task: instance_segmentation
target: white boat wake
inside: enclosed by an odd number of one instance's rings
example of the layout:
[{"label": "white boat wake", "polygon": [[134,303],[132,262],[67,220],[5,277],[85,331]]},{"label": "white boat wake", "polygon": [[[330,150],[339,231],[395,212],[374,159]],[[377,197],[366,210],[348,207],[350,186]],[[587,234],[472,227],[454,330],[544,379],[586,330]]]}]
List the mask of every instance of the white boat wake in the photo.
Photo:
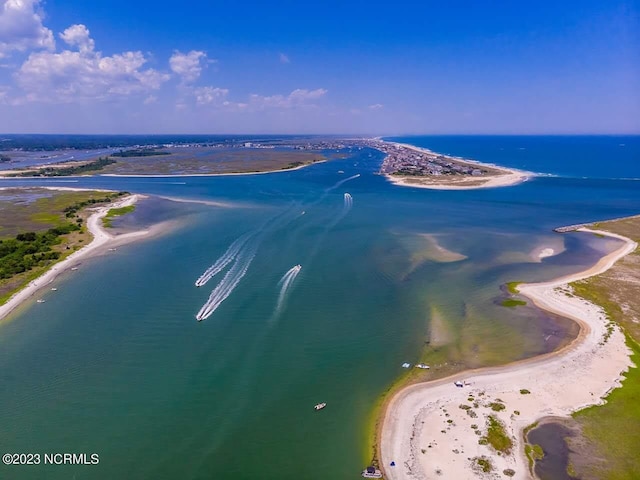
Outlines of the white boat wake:
[{"label": "white boat wake", "polygon": [[225,253],[200,276],[195,283],[198,288],[204,285],[212,278],[220,272],[230,263],[235,259],[242,248],[252,235],[251,233],[247,233],[238,238],[230,245]]},{"label": "white boat wake", "polygon": [[247,272],[256,254],[260,244],[268,232],[285,226],[295,219],[294,214],[300,208],[295,205],[287,210],[265,221],[257,231],[248,233],[237,239],[228,249],[197,281],[195,285],[203,285],[221,271],[229,264],[234,263],[211,293],[208,299],[197,314],[196,319],[201,321],[211,316],[214,312],[229,296],[233,292]]},{"label": "white boat wake", "polygon": [[276,310],[274,315],[278,315],[281,311],[288,292],[293,282],[302,269],[301,265],[296,265],[286,272],[278,283],[281,287],[278,299]]},{"label": "white boat wake", "polygon": [[343,184],[349,181],[357,178],[360,177],[360,174],[356,174],[352,176],[339,181],[331,187],[330,187],[324,192],[328,192],[334,190],[339,187]]},{"label": "white boat wake", "polygon": [[229,296],[237,286],[245,275],[255,256],[257,249],[257,242],[251,245],[236,258],[235,262],[231,268],[225,275],[212,292],[207,301],[196,315],[196,320],[201,321],[211,316],[214,312]]},{"label": "white boat wake", "polygon": [[353,198],[349,193],[345,193],[344,196],[344,206],[343,213],[346,213],[352,208],[353,204]]}]

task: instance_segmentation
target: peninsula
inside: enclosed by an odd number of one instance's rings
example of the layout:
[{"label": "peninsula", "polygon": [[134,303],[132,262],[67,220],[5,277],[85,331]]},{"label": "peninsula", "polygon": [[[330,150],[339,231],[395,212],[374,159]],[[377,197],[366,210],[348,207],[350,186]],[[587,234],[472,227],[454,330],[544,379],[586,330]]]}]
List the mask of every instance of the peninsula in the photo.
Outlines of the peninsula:
[{"label": "peninsula", "polygon": [[0,319],[5,317],[25,301],[49,285],[60,274],[78,266],[80,260],[108,245],[119,244],[150,232],[143,231],[114,235],[106,230],[102,224],[104,218],[117,215],[124,210],[129,212],[142,195],[123,192],[57,187],[38,187],[34,188],[0,188],[0,203],[9,201],[13,206],[13,210],[4,209],[2,218],[3,236],[0,243],[3,267],[0,271]]},{"label": "peninsula", "polygon": [[[637,248],[636,240],[614,232],[616,224],[581,226],[578,231],[621,240],[621,245],[585,271],[546,282],[516,286],[517,293],[531,299],[538,307],[573,320],[580,326],[580,333],[573,342],[557,351],[504,366],[467,371],[450,377],[409,386],[399,391],[390,401],[384,414],[379,455],[386,479],[479,478],[487,474],[524,479],[532,478],[534,462],[543,454],[526,443],[526,432],[544,416],[566,417],[588,406],[600,404],[612,389],[620,386],[628,369],[633,366],[625,336],[630,330],[623,322],[624,331],[610,316],[610,311],[579,296],[586,290],[583,282],[607,271]],[[600,294],[598,304],[609,301],[607,293]],[[634,230],[637,234],[640,224],[636,218]]]},{"label": "peninsula", "polygon": [[445,190],[462,190],[508,186],[517,184],[527,180],[532,175],[527,172],[440,154],[427,149],[406,144],[378,140],[371,143],[372,147],[384,152],[386,156],[379,171],[393,183],[398,185],[423,188]]}]

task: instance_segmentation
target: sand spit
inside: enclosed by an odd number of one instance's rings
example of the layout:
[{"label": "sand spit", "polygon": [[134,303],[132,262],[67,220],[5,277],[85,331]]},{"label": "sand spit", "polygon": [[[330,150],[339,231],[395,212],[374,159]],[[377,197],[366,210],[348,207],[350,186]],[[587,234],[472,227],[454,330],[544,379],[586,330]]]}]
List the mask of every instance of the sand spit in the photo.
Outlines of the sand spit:
[{"label": "sand spit", "polygon": [[[458,162],[481,167],[489,167],[502,173],[495,175],[490,175],[478,177],[469,176],[456,178],[456,177],[437,176],[427,177],[414,177],[398,176],[386,174],[385,176],[391,183],[402,186],[442,190],[465,190],[485,188],[495,188],[516,185],[525,181],[536,175],[533,173],[482,162],[450,156],[450,158]],[[407,144],[391,142],[391,143],[422,153],[435,154],[431,150]]]},{"label": "sand spit", "polygon": [[[151,229],[118,235],[113,235],[105,230],[102,226],[102,219],[110,209],[133,205],[139,200],[146,197],[138,194],[128,196],[104,206],[96,208],[87,220],[86,224],[93,237],[91,242],[79,250],[73,253],[63,260],[55,264],[48,270],[16,293],[4,304],[0,308],[0,319],[5,317],[24,302],[52,283],[57,276],[73,267],[81,260],[99,252],[107,246],[112,247],[123,244],[141,237],[153,234],[164,228],[162,224],[156,226]],[[93,189],[76,189],[60,187],[37,187],[59,190],[95,190]]]},{"label": "sand spit", "polygon": [[418,254],[425,259],[439,263],[449,263],[461,261],[468,258],[466,255],[450,250],[439,243],[437,235],[431,234],[418,234],[426,240],[427,244],[426,248]]},{"label": "sand spit", "polygon": [[[572,343],[558,351],[501,367],[480,369],[459,374],[443,379],[410,386],[400,391],[388,405],[383,422],[380,449],[381,464],[386,478],[392,480],[442,478],[468,479],[479,478],[504,478],[503,470],[512,469],[516,479],[532,478],[524,452],[523,429],[543,416],[566,416],[581,408],[601,402],[606,393],[620,384],[621,375],[631,364],[624,337],[618,327],[608,332],[608,320],[600,307],[572,295],[568,283],[602,273],[608,269],[618,260],[636,249],[637,244],[627,238],[608,232],[580,229],[624,240],[624,245],[602,258],[590,269],[551,281],[519,286],[520,292],[540,307],[576,321],[582,327],[579,335]],[[509,454],[499,454],[480,439],[486,434],[489,414],[502,422],[513,444]],[[492,474],[482,473],[476,460],[483,457],[491,462]],[[463,381],[464,387],[455,386],[454,381]]]}]

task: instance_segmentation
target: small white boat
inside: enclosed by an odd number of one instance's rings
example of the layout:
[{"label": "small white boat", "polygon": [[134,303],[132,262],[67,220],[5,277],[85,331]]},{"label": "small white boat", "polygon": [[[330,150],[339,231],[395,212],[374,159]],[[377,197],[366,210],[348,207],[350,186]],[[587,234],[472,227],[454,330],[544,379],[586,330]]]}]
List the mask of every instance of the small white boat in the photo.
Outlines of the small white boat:
[{"label": "small white boat", "polygon": [[38,298],[37,303],[45,303],[45,300],[43,299],[39,299]]},{"label": "small white boat", "polygon": [[73,267],[72,266],[71,271],[77,271],[78,269],[78,267]]},{"label": "small white boat", "polygon": [[430,366],[429,366],[425,364],[421,363],[414,366],[417,368],[422,369],[430,369]]},{"label": "small white boat", "polygon": [[327,405],[326,402],[321,402],[323,403],[316,404],[314,407],[315,410],[318,411],[324,409],[326,406]]},{"label": "small white boat", "polygon": [[411,366],[411,364],[409,363],[403,363],[402,366],[404,368],[410,368]]},{"label": "small white boat", "polygon": [[368,467],[364,470],[363,471],[361,475],[365,478],[382,478],[382,474],[381,471],[372,466]]},{"label": "small white boat", "polygon": [[51,291],[57,291],[57,288],[53,287],[52,289],[51,287]]},{"label": "small white boat", "polygon": [[455,381],[454,383],[456,387],[463,387],[464,385],[465,384],[461,381]]}]

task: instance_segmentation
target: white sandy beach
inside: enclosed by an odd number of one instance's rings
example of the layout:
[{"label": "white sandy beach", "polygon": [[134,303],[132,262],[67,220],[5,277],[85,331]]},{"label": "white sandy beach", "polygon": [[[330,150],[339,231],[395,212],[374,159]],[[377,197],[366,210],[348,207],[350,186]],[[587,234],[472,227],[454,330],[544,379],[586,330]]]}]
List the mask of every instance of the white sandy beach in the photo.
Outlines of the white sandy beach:
[{"label": "white sandy beach", "polygon": [[[150,230],[139,231],[120,235],[113,235],[105,230],[102,226],[102,219],[110,209],[133,205],[144,196],[134,194],[96,209],[87,220],[86,224],[93,237],[93,241],[54,265],[42,275],[30,283],[10,298],[4,305],[0,306],[0,319],[5,317],[24,302],[33,297],[36,293],[50,285],[58,275],[68,270],[81,260],[98,251],[104,247],[118,245],[150,233]],[[87,190],[81,189],[59,187],[37,187],[58,190]]]},{"label": "white sandy beach", "polygon": [[[435,381],[410,386],[400,391],[388,405],[383,421],[380,449],[381,464],[386,478],[392,480],[442,478],[450,479],[505,478],[502,470],[513,469],[517,480],[532,478],[524,452],[522,430],[544,416],[566,416],[586,406],[600,403],[607,392],[618,385],[622,374],[631,364],[623,333],[616,327],[607,340],[607,320],[601,308],[583,299],[569,295],[568,283],[599,274],[607,270],[618,260],[636,249],[636,243],[624,237],[603,231],[580,229],[624,240],[624,245],[601,259],[592,267],[584,271],[547,282],[519,286],[519,291],[540,307],[578,322],[581,328],[580,334],[573,342],[559,351],[495,368],[478,369]],[[510,455],[499,455],[488,446],[479,444],[480,437],[474,430],[479,429],[483,436],[486,432],[487,417],[491,414],[503,421],[514,445]],[[482,456],[489,458],[493,467],[493,474],[482,473],[475,469],[473,459]],[[506,408],[496,413],[487,405],[492,402],[502,402]],[[455,380],[463,380],[471,385],[460,388],[453,385]],[[529,390],[529,394],[520,393],[521,389]],[[469,409],[461,409],[460,405],[468,405]],[[472,418],[466,411],[474,412]]]},{"label": "white sandy beach", "polygon": [[[391,183],[402,186],[440,190],[465,190],[487,188],[495,188],[515,185],[526,181],[534,176],[533,173],[482,162],[450,156],[450,157],[458,162],[468,164],[472,166],[487,167],[501,171],[500,175],[489,175],[478,177],[471,176],[456,178],[450,178],[445,176],[433,177],[407,177],[385,174],[385,176]],[[389,142],[395,145],[401,146],[422,153],[434,154],[436,153],[428,149],[401,143]],[[480,180],[484,183],[477,184]],[[417,179],[420,183],[415,183]]]}]

